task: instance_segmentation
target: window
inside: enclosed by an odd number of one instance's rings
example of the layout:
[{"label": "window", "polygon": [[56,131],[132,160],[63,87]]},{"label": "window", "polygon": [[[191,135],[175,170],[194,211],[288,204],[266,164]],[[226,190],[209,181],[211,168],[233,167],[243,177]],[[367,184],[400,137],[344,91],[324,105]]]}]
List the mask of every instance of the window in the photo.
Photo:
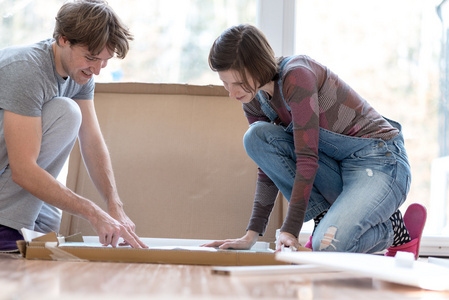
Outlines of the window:
[{"label": "window", "polygon": [[[334,1],[330,0],[315,1],[309,0],[297,1],[296,28],[296,53],[306,54],[326,65],[348,83],[377,110],[386,117],[399,121],[403,126],[407,149],[412,168],[412,184],[408,199],[401,210],[413,202],[423,203],[427,208],[429,214],[425,234],[430,235],[448,235],[449,229],[447,221],[441,223],[441,217],[448,219],[447,205],[444,204],[445,212],[435,212],[437,204],[431,202],[431,182],[432,164],[440,155],[439,134],[440,69],[441,23],[436,12],[436,7],[440,1],[399,0],[395,1],[382,0],[369,2],[353,0]],[[447,196],[432,200],[447,203]],[[433,218],[434,213],[440,217],[437,227]]]},{"label": "window", "polygon": [[0,0],[0,48],[14,45],[29,44],[52,37],[54,26],[54,19],[59,8],[65,2],[62,0],[48,0],[44,2],[35,0]]},{"label": "window", "polygon": [[125,24],[129,26],[135,37],[129,55],[122,61],[115,58],[108,67],[109,71],[101,74],[96,81],[134,81],[203,84],[220,84],[217,75],[210,71],[207,60],[208,54],[212,43],[224,29],[237,23],[254,23],[256,15],[256,0],[237,1],[233,0],[221,1],[199,0],[179,0],[175,1],[155,0],[137,0],[133,1],[119,0],[109,0],[109,4],[119,13]]},{"label": "window", "polygon": [[[104,81],[129,81],[200,84],[220,84],[218,76],[209,70],[207,58],[211,44],[223,29],[239,23],[255,23],[256,13],[256,0],[245,0],[241,1],[233,0],[178,0],[174,1],[156,0],[109,0],[108,2],[119,15],[125,24],[129,27],[135,38],[131,45],[130,51],[124,61],[114,57],[96,79],[97,82]],[[52,36],[55,16],[58,10],[65,1],[59,0],[40,1],[34,0],[2,0],[0,4],[0,14],[2,22],[0,29],[0,48],[10,45],[32,43]]]}]

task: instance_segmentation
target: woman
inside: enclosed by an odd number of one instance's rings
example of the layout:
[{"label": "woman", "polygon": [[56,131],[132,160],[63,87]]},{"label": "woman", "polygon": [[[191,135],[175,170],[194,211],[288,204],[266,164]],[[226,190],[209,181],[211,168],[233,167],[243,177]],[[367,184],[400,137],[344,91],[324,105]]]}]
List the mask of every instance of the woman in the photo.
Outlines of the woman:
[{"label": "woman", "polygon": [[[389,248],[390,256],[398,250],[416,253],[418,240],[412,242],[398,207],[405,201],[410,186],[411,174],[400,125],[383,117],[343,81],[326,67],[306,56],[300,55],[276,59],[273,51],[262,32],[252,25],[239,25],[228,29],[217,38],[210,51],[209,64],[212,70],[217,72],[230,96],[241,102],[250,126],[244,137],[244,145],[248,155],[255,161],[259,168],[258,178],[252,215],[246,233],[242,238],[218,241],[205,245],[223,248],[249,249],[264,232],[279,189],[289,202],[288,211],[275,247],[299,247],[298,236],[304,221],[315,219],[316,226],[307,247],[323,251],[372,253]],[[425,218],[417,221],[423,226]]]}]

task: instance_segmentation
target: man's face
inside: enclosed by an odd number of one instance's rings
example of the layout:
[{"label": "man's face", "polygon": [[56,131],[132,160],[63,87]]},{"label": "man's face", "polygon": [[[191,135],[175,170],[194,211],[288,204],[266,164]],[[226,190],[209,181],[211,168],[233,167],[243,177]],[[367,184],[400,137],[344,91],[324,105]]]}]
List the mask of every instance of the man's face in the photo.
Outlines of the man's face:
[{"label": "man's face", "polygon": [[99,75],[102,68],[106,67],[108,61],[115,54],[106,47],[97,55],[93,55],[88,51],[87,46],[75,45],[72,46],[66,38],[63,37],[59,39],[59,47],[60,55],[56,57],[56,70],[60,76],[65,77],[69,76],[77,83],[81,85],[85,84],[92,78],[93,74]]}]

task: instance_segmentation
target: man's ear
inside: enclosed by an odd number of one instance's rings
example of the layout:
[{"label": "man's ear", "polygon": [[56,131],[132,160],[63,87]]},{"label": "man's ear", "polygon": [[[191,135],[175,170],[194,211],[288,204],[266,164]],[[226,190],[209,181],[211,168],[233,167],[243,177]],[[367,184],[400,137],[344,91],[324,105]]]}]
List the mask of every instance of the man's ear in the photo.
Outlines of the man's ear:
[{"label": "man's ear", "polygon": [[60,46],[64,46],[68,44],[70,44],[70,43],[67,37],[66,36],[62,36],[62,34],[58,39],[58,43],[56,43]]}]

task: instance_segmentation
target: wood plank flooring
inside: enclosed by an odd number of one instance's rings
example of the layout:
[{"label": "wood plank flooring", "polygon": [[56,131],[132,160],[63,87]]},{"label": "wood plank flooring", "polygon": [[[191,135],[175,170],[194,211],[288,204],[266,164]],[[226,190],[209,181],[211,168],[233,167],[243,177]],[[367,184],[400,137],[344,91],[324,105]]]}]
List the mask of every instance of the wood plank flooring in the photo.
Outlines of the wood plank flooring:
[{"label": "wood plank flooring", "polygon": [[84,300],[97,299],[212,299],[226,300],[251,299],[292,299],[309,300],[316,299],[331,300],[361,299],[365,300],[414,299],[449,299],[449,293],[427,291],[415,288],[391,284],[342,272],[329,272],[287,275],[229,276],[212,274],[210,266],[94,262],[70,262],[26,260],[17,254],[0,254],[0,299],[80,299]]}]

